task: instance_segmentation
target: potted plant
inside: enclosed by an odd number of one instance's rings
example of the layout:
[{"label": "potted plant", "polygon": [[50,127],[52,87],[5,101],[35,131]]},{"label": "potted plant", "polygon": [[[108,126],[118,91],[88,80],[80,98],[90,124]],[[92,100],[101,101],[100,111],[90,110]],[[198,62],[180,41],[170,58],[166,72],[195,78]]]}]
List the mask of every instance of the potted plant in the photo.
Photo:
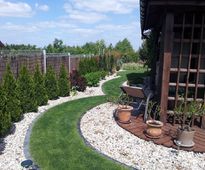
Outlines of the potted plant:
[{"label": "potted plant", "polygon": [[195,101],[192,101],[188,103],[184,102],[184,100],[183,100],[178,103],[174,110],[175,114],[178,118],[180,122],[180,125],[177,130],[177,136],[175,142],[177,145],[185,147],[192,147],[194,146],[194,142],[193,142],[195,131],[191,126],[193,116],[201,116],[205,114],[205,104]]},{"label": "potted plant", "polygon": [[[161,137],[162,133],[162,131],[163,123],[161,121],[157,120],[156,119],[157,114],[160,112],[160,107],[156,102],[150,101],[148,104],[148,120],[146,121],[147,127],[146,131],[146,135],[151,138],[157,138]],[[152,120],[151,115],[152,114],[154,118]]]},{"label": "potted plant", "polygon": [[118,121],[122,123],[130,123],[131,116],[132,110],[133,112],[133,107],[129,105],[131,101],[129,96],[125,94],[121,95],[117,100],[118,106],[116,110]]}]

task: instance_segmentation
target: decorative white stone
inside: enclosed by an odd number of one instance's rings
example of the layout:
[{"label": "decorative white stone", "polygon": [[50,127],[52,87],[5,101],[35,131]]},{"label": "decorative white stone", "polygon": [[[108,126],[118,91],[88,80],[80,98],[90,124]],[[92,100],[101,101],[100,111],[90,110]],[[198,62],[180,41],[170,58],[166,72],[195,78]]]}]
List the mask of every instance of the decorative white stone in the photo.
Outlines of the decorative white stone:
[{"label": "decorative white stone", "polygon": [[167,148],[159,145],[156,145],[152,142],[148,142],[141,139],[133,135],[127,131],[118,126],[113,117],[113,113],[117,106],[110,103],[106,103],[96,107],[88,111],[82,118],[80,123],[80,127],[82,134],[87,141],[95,148],[104,154],[120,162],[138,169],[144,169],[148,170],[151,169],[156,170],[160,169],[167,170],[205,170],[205,154],[200,154],[191,152],[181,151],[178,152],[177,150],[171,148]]},{"label": "decorative white stone", "polygon": [[23,160],[25,160],[24,147],[25,137],[34,120],[40,115],[49,109],[55,106],[65,102],[82,98],[93,96],[104,95],[104,94],[101,89],[102,84],[107,81],[112,79],[117,78],[116,74],[113,75],[105,78],[105,80],[100,81],[99,86],[100,87],[87,87],[85,91],[83,92],[78,92],[76,96],[62,97],[56,100],[50,100],[48,101],[48,105],[39,107],[37,113],[28,113],[24,114],[24,119],[19,122],[15,123],[16,129],[15,133],[11,135],[9,135],[3,140],[6,144],[5,149],[1,155],[0,156],[0,170],[17,170],[22,169],[21,165],[20,165]]}]

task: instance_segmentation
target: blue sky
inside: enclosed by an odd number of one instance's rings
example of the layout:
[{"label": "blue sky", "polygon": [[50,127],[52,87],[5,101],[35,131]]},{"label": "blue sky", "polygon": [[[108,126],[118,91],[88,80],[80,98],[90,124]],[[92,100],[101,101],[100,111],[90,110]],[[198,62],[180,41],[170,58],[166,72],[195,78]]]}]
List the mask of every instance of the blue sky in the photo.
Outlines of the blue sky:
[{"label": "blue sky", "polygon": [[124,38],[128,38],[131,42],[134,48],[137,50],[141,43],[141,42],[139,11],[139,0],[38,0],[7,0],[0,0],[0,39],[3,43],[14,44],[34,44],[40,47],[43,47],[54,41],[54,38],[62,39],[65,44],[70,45],[81,45],[87,42],[93,41],[94,42],[103,38],[108,43],[112,43],[113,45]]}]

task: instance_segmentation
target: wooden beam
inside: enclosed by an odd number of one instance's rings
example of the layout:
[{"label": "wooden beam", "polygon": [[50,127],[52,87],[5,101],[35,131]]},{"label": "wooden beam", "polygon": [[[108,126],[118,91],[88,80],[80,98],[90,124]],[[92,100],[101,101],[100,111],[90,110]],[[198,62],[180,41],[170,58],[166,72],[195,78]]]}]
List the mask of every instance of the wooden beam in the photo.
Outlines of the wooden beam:
[{"label": "wooden beam", "polygon": [[180,0],[182,1],[178,0],[173,1],[175,0],[156,0],[154,1],[148,1],[148,4],[152,6],[171,6],[169,5],[176,6],[197,6],[202,7],[200,6],[205,6],[205,2],[203,1],[196,0],[190,1]]},{"label": "wooden beam", "polygon": [[160,107],[161,105],[160,119],[165,123],[166,123],[167,113],[168,98],[169,86],[170,71],[171,63],[172,50],[173,40],[173,31],[174,19],[174,15],[171,13],[167,13],[166,16],[164,24],[164,31],[163,29],[164,36],[164,40],[163,59],[163,66],[162,79],[161,94],[161,98]]}]

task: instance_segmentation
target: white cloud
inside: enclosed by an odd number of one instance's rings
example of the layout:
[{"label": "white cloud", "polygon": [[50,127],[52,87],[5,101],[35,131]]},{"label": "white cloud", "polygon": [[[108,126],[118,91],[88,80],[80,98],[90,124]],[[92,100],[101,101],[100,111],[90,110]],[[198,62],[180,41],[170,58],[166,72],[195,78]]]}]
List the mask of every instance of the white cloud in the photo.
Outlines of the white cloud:
[{"label": "white cloud", "polygon": [[9,17],[29,17],[33,14],[31,6],[26,3],[22,2],[9,2],[4,0],[0,0],[0,17],[8,16]]},{"label": "white cloud", "polygon": [[92,11],[101,13],[105,13],[110,12],[118,14],[128,14],[132,12],[134,10],[139,6],[139,0],[91,0],[87,1],[83,0],[72,0],[72,1],[65,4],[68,4],[64,6],[68,6],[69,3],[70,5],[69,9],[71,7],[74,9],[86,11]]},{"label": "white cloud", "polygon": [[49,6],[45,4],[43,5],[39,5],[37,2],[35,5],[36,8],[42,11],[46,11],[45,12],[49,10]]}]

